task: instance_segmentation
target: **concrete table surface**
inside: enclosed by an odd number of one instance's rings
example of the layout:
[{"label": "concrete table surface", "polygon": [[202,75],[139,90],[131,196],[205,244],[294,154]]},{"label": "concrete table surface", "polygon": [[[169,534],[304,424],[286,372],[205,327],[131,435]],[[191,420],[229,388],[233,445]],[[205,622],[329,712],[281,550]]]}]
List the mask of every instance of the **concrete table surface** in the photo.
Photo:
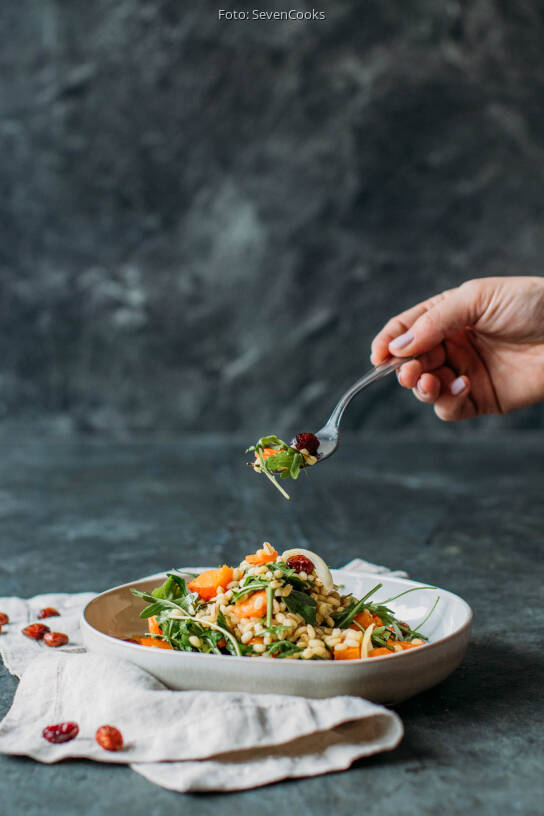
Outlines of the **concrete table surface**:
[{"label": "concrete table surface", "polygon": [[[127,768],[75,760],[48,767],[24,758],[0,757],[0,810],[5,816],[47,814],[100,816],[107,812],[198,814],[202,816],[257,811],[263,816],[288,811],[303,814],[427,814],[476,813],[481,815],[541,813],[542,644],[543,621],[540,565],[544,540],[544,464],[542,435],[527,433],[480,436],[475,432],[446,433],[439,430],[432,438],[401,435],[347,437],[336,457],[290,484],[292,499],[289,503],[244,465],[245,438],[194,435],[181,439],[137,442],[32,440],[29,436],[3,439],[0,466],[0,595],[29,595],[51,591],[100,591],[133,578],[182,564],[236,562],[266,539],[280,548],[297,545],[313,548],[336,567],[357,556],[406,570],[416,579],[450,589],[468,600],[475,613],[473,637],[465,662],[446,682],[398,707],[407,731],[397,751],[358,762],[347,772],[288,782],[235,794],[179,795],[154,786]],[[17,681],[2,668],[0,676],[0,716],[7,712]]]}]

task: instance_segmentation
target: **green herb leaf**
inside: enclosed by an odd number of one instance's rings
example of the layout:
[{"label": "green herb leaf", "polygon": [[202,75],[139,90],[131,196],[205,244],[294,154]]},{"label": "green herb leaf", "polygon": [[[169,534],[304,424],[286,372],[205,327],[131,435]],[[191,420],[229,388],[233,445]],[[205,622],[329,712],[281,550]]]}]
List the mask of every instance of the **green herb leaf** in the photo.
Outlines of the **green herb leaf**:
[{"label": "green herb leaf", "polygon": [[299,476],[300,470],[304,465],[304,460],[302,454],[297,452],[293,455],[291,464],[290,469],[290,477],[296,480]]},{"label": "green herb leaf", "polygon": [[163,611],[164,607],[162,603],[153,603],[142,610],[139,615],[140,618],[148,618],[159,614]]},{"label": "green herb leaf", "polygon": [[293,455],[289,450],[284,452],[279,452],[275,455],[270,457],[265,460],[265,465],[268,470],[272,472],[275,472],[283,469],[290,470],[293,459]]},{"label": "green herb leaf", "polygon": [[260,590],[265,589],[269,586],[269,581],[262,579],[253,579],[252,581],[233,593],[231,599],[231,603],[235,603],[243,596]]},{"label": "green herb leaf", "polygon": [[281,635],[292,627],[284,625],[277,624],[264,627],[257,632],[256,631],[257,636],[277,636]]},{"label": "green herb leaf", "polygon": [[440,600],[440,596],[438,596],[435,601],[433,606],[421,622],[417,625],[415,630],[412,630],[411,634],[427,639],[425,636],[421,635],[418,630],[427,622],[435,610]]},{"label": "green herb leaf", "polygon": [[174,573],[167,573],[168,579],[176,585],[180,591],[181,596],[185,596],[188,592],[186,584],[185,579],[178,575]]},{"label": "green herb leaf", "polygon": [[291,641],[281,640],[270,645],[264,654],[267,656],[272,656],[278,658],[285,658],[293,654],[301,652],[303,650]]},{"label": "green herb leaf", "polygon": [[[279,474],[281,479],[291,478],[297,479],[301,469],[306,467],[305,459],[299,451],[273,434],[259,439],[255,445],[246,449],[246,453],[255,452],[258,462],[251,463],[257,472],[264,473],[287,500],[289,496],[278,483],[272,474]],[[276,451],[275,455],[268,456],[264,460],[263,453],[264,448],[270,448]]]},{"label": "green herb leaf", "polygon": [[274,590],[269,583],[266,588],[267,611],[266,618],[266,626],[270,627],[272,623],[273,611]]},{"label": "green herb leaf", "polygon": [[412,592],[417,591],[429,589],[437,589],[433,586],[422,586],[420,587],[413,587],[407,590],[406,590],[380,602],[380,604],[386,605],[391,602],[403,596]]},{"label": "green herb leaf", "polygon": [[290,612],[300,615],[308,624],[315,625],[316,621],[316,615],[317,603],[311,596],[304,592],[293,589],[288,596],[282,598]]},{"label": "green herb leaf", "polygon": [[373,588],[361,599],[357,603],[352,602],[348,607],[348,608],[334,618],[336,627],[341,628],[348,628],[355,616],[364,610],[367,599],[384,585],[380,583]]},{"label": "green herb leaf", "polygon": [[311,587],[311,583],[300,578],[298,573],[292,568],[288,567],[286,563],[280,561],[273,564],[274,570],[280,570],[283,574],[283,580],[284,584],[290,584],[294,587],[300,589],[308,589]]}]

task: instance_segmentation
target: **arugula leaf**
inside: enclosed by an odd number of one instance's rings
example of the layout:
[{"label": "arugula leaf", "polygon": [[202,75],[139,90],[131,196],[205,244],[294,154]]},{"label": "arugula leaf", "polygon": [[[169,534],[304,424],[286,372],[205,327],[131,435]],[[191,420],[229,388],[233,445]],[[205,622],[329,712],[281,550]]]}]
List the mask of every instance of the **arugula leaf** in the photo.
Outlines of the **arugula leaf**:
[{"label": "arugula leaf", "polygon": [[288,567],[286,563],[281,561],[275,563],[273,566],[275,571],[277,569],[281,571],[283,575],[282,575],[284,584],[291,584],[293,587],[301,589],[311,589],[311,583],[300,578],[298,573],[292,568]]},{"label": "arugula leaf", "polygon": [[[139,597],[151,603],[157,603],[157,598],[153,594],[141,591],[131,587],[130,592],[137,597]],[[177,606],[171,602],[171,606],[173,607]],[[168,602],[164,598],[163,603]]]},{"label": "arugula leaf", "polygon": [[160,614],[164,609],[164,605],[158,601],[157,603],[153,603],[146,607],[140,612],[139,617],[142,618],[148,618]]},{"label": "arugula leaf", "polygon": [[315,625],[316,621],[316,615],[317,603],[311,596],[304,592],[293,589],[287,597],[286,595],[283,599],[290,612],[300,615],[308,624]]},{"label": "arugula leaf", "polygon": [[[281,479],[291,478],[295,480],[299,477],[300,470],[307,467],[307,463],[302,453],[273,434],[259,439],[256,444],[246,449],[246,453],[255,452],[256,460],[250,463],[258,473],[264,473],[285,498],[289,499],[289,495],[285,491],[282,486],[278,484],[273,474],[279,474]],[[265,448],[272,448],[275,455],[269,455],[265,460],[263,453]]]},{"label": "arugula leaf", "polygon": [[260,467],[260,472],[262,472],[283,496],[288,500],[290,499],[289,495],[276,481],[273,475],[269,471],[263,457],[260,449],[256,450]]},{"label": "arugula leaf", "polygon": [[393,648],[389,641],[392,639],[392,633],[384,626],[373,628],[371,635],[371,641],[374,646],[385,647],[393,651]]},{"label": "arugula leaf", "polygon": [[196,611],[202,604],[200,597],[197,592],[190,592],[187,587],[184,579],[180,576],[167,572],[168,578],[172,580],[177,588],[180,595],[177,599],[178,603],[191,614],[195,614]]},{"label": "arugula leaf", "polygon": [[264,627],[255,633],[258,637],[264,636],[278,636],[282,634],[286,631],[292,628],[292,627],[286,625],[276,624]]},{"label": "arugula leaf", "polygon": [[409,589],[399,593],[391,597],[379,602],[384,605],[403,596],[412,592],[427,589],[436,589],[436,587],[428,585],[428,586],[413,587]]},{"label": "arugula leaf", "polygon": [[223,613],[220,609],[217,615],[217,621],[218,625],[230,632],[231,631],[229,626]]},{"label": "arugula leaf", "polygon": [[167,576],[170,581],[177,586],[182,596],[185,596],[188,592],[187,586],[184,578],[174,573],[167,573]]},{"label": "arugula leaf", "polygon": [[245,585],[240,589],[234,592],[233,593],[231,599],[232,603],[237,602],[240,598],[249,593],[252,593],[262,589],[266,589],[269,585],[269,581],[264,579],[254,579],[251,575],[252,581]]},{"label": "arugula leaf", "polygon": [[167,598],[169,599],[173,599],[178,595],[178,590],[175,584],[169,576],[166,581],[160,586],[153,589],[151,594],[155,597],[163,599]]},{"label": "arugula leaf", "polygon": [[268,457],[265,461],[265,466],[269,471],[274,472],[283,469],[289,470],[291,466],[293,458],[291,451],[279,451],[276,455]]},{"label": "arugula leaf", "polygon": [[[150,593],[143,592],[131,587],[130,590],[133,595],[149,602],[154,610],[158,607],[162,613],[167,609],[174,609],[182,612],[185,614],[196,615],[195,610],[191,611],[195,595],[194,593],[188,593],[184,598],[179,596],[176,602],[168,598],[160,599]],[[149,607],[147,607],[140,613],[140,617],[148,617],[157,613],[157,611],[149,611]]]},{"label": "arugula leaf", "polygon": [[270,627],[272,623],[273,611],[274,590],[269,583],[266,588],[267,613],[266,616],[266,626]]},{"label": "arugula leaf", "polygon": [[384,585],[380,583],[373,588],[361,599],[357,602],[351,602],[347,609],[333,617],[336,627],[341,628],[348,628],[356,615],[364,610],[368,598]]},{"label": "arugula leaf", "polygon": [[298,478],[301,468],[305,466],[304,458],[301,453],[297,453],[293,455],[289,474],[291,478],[295,480]]},{"label": "arugula leaf", "polygon": [[418,631],[429,619],[438,605],[440,598],[438,595],[433,606],[424,618],[416,627],[416,629],[411,631],[411,635],[416,635],[426,640],[429,639],[423,635]]},{"label": "arugula leaf", "polygon": [[267,656],[272,656],[278,658],[284,658],[296,653],[303,651],[300,647],[290,641],[285,640],[281,640],[270,645],[264,653]]},{"label": "arugula leaf", "polygon": [[286,449],[290,447],[289,445],[280,439],[275,435],[269,435],[260,438],[255,445],[249,447],[245,452],[250,452],[259,449],[278,446],[281,449]]},{"label": "arugula leaf", "polygon": [[[231,630],[223,613],[219,610],[217,617],[217,624],[231,634],[232,638],[236,641],[240,654],[245,655],[253,651],[251,645],[244,644],[235,637]],[[233,655],[237,654],[231,641],[227,638],[225,648]]]}]

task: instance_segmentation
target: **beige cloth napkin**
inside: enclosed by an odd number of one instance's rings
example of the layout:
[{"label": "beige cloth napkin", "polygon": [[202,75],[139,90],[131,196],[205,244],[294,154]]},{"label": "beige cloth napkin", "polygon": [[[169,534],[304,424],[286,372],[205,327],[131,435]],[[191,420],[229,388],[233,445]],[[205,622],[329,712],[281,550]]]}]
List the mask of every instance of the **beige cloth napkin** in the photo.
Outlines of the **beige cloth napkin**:
[{"label": "beige cloth napkin", "polygon": [[[347,769],[356,759],[395,748],[403,736],[402,722],[394,712],[360,698],[344,696],[317,700],[286,696],[239,693],[169,690],[153,676],[132,664],[84,651],[79,632],[79,616],[82,606],[94,597],[93,593],[40,595],[31,599],[1,598],[0,609],[11,617],[0,636],[0,653],[8,670],[22,678],[10,710],[0,725],[0,753],[26,755],[47,764],[71,757],[126,764],[156,784],[179,792],[198,791],[227,791],[259,787],[285,778],[308,776]],[[36,612],[44,606],[55,606],[62,616],[46,621],[52,628],[70,635],[70,645],[54,650],[21,636],[20,629],[36,619]],[[76,721],[81,731],[75,740],[54,746],[40,736],[43,726],[68,720]],[[95,729],[104,724],[116,725],[123,733],[125,744],[121,752],[105,752],[94,740]],[[381,572],[388,570],[358,561],[347,565],[348,569]]]}]

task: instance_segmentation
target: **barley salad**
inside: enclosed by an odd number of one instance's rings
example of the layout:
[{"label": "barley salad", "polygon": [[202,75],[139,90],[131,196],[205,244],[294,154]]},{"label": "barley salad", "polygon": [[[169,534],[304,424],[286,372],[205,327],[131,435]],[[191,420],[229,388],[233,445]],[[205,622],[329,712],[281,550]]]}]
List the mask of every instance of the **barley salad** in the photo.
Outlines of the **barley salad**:
[{"label": "barley salad", "polygon": [[175,571],[167,573],[167,580],[149,594],[132,588],[133,594],[149,603],[139,615],[148,621],[149,634],[136,640],[143,646],[199,653],[306,660],[337,660],[366,659],[390,655],[424,645],[427,639],[419,630],[435,609],[439,598],[415,630],[396,618],[387,604],[406,593],[435,587],[414,588],[380,601],[371,600],[382,584],[378,583],[359,599],[350,594],[342,595],[342,587],[334,585],[329,569],[321,557],[309,550],[297,548],[279,554],[267,541],[257,552],[246,556],[238,567],[223,566],[193,576]]}]

